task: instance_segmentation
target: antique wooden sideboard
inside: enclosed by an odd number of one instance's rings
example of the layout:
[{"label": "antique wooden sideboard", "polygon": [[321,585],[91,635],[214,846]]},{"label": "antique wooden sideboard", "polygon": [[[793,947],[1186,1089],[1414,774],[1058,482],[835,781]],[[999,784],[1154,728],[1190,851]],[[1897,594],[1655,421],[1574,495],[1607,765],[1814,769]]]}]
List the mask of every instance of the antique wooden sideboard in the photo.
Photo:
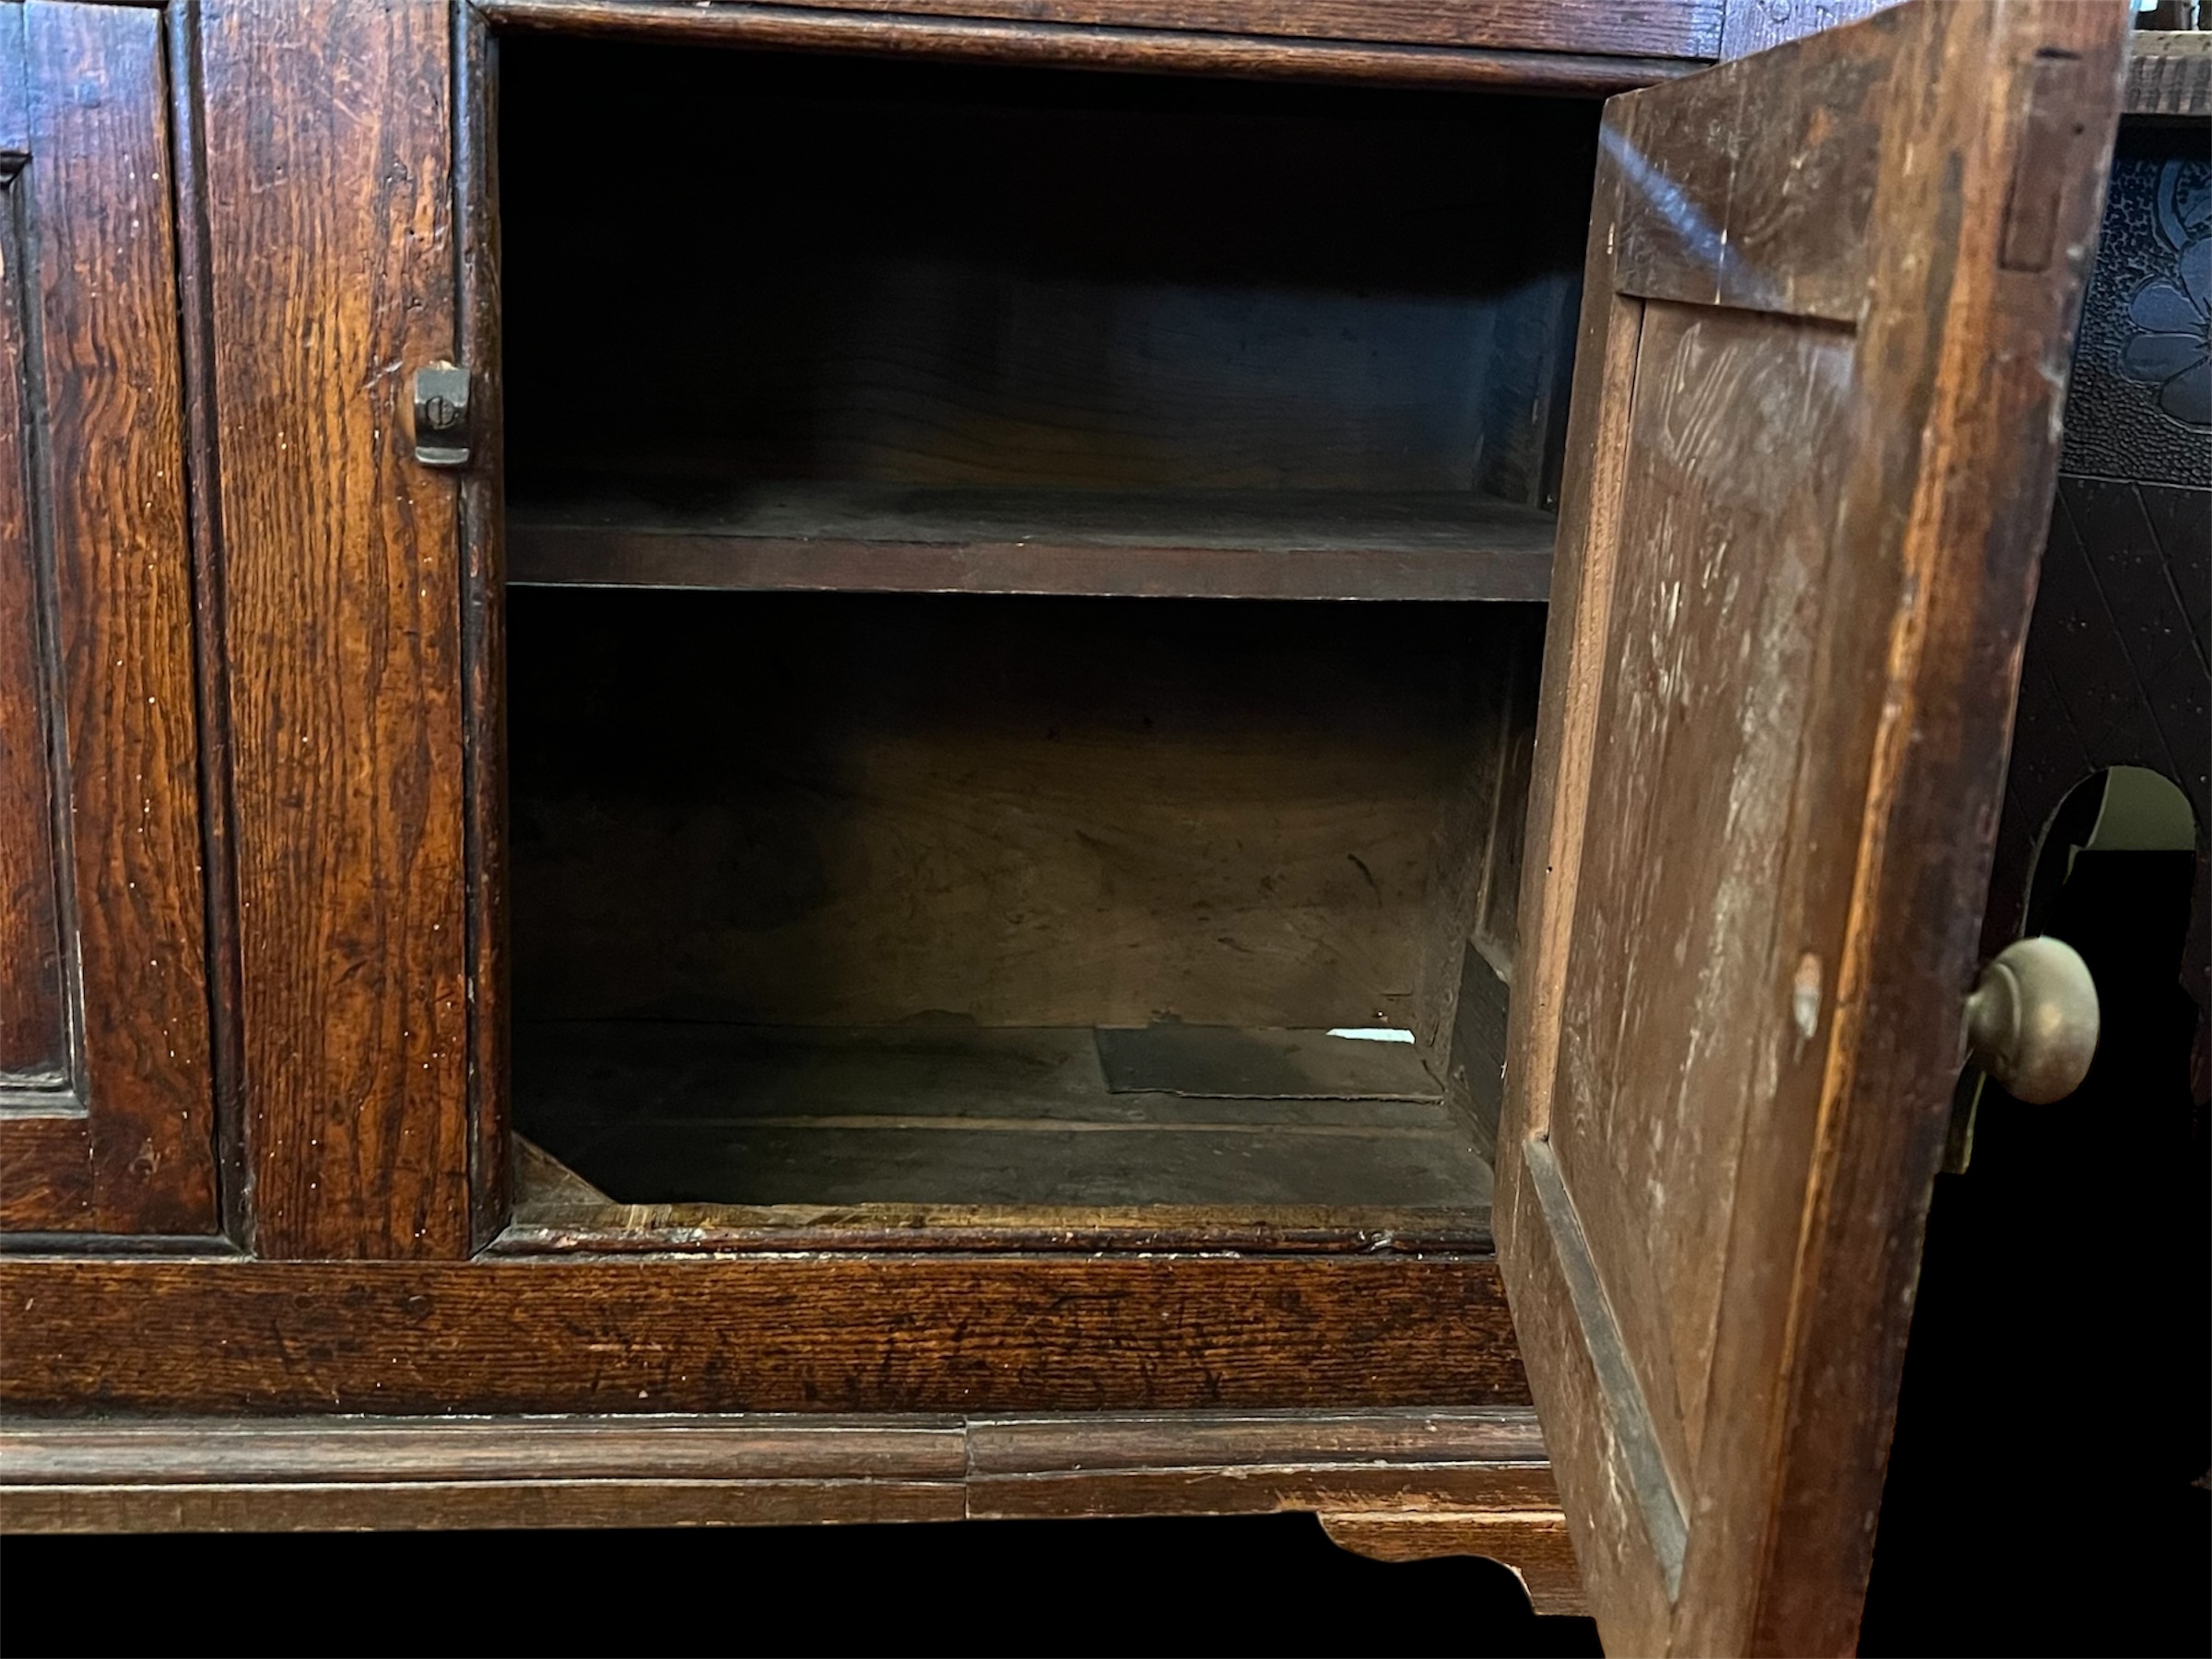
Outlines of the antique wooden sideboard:
[{"label": "antique wooden sideboard", "polygon": [[[775,5],[613,0],[39,0],[0,6],[0,1526],[21,1530],[639,1524],[1314,1511],[1347,1547],[1392,1558],[1472,1551],[1517,1567],[1539,1608],[1589,1607],[1615,1651],[1847,1651],[1857,1630],[1927,1200],[1949,1119],[2074,325],[2129,63],[2127,0],[1811,5],[1805,0],[823,0]],[[2136,59],[2140,98],[2200,85],[2212,58]]]}]

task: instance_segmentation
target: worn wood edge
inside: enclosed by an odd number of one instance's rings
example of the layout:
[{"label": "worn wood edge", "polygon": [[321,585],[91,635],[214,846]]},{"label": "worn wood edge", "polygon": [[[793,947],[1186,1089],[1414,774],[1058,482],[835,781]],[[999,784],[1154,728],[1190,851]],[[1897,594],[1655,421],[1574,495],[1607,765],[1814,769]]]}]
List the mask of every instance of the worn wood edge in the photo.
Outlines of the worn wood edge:
[{"label": "worn wood edge", "polygon": [[104,1234],[65,1230],[39,1231],[0,1232],[0,1256],[11,1259],[56,1259],[98,1262],[122,1258],[157,1257],[169,1260],[240,1261],[248,1259],[247,1253],[226,1235],[134,1233]]},{"label": "worn wood edge", "polygon": [[980,1477],[1027,1477],[1064,1473],[1160,1472],[1224,1466],[1276,1466],[1291,1461],[1307,1467],[1420,1465],[1545,1465],[1544,1441],[1536,1414],[1527,1406],[1413,1407],[1338,1411],[1217,1411],[994,1415],[969,1416],[970,1471]]},{"label": "worn wood edge", "polygon": [[1520,1579],[1536,1615],[1584,1616],[1588,1611],[1565,1517],[1559,1511],[1480,1510],[1465,1512],[1321,1512],[1318,1517],[1326,1535],[1343,1548],[1374,1559],[1394,1562],[1474,1555],[1500,1561]]},{"label": "worn wood edge", "polygon": [[959,1520],[965,1518],[963,1488],[957,1481],[839,1480],[759,1481],[557,1480],[257,1485],[253,1486],[0,1486],[0,1535],[39,1534],[233,1533],[485,1530],[488,1529],[851,1524]]},{"label": "worn wood edge", "polygon": [[547,1477],[645,1479],[649,1475],[720,1479],[905,1477],[922,1479],[1182,1473],[1227,1469],[1547,1468],[1541,1429],[1531,1407],[1406,1406],[1347,1410],[1153,1411],[1025,1415],[771,1413],[524,1414],[453,1416],[111,1417],[0,1416],[0,1480],[10,1486],[375,1482]]},{"label": "worn wood edge", "polygon": [[744,591],[955,593],[1055,595],[1375,600],[1416,599],[1544,602],[1551,590],[1551,560],[1547,556],[1486,549],[1357,552],[1331,549],[1283,550],[1114,545],[1072,541],[899,543],[621,531],[595,527],[516,524],[508,581],[522,585]]},{"label": "worn wood edge", "polygon": [[709,9],[679,0],[470,0],[494,29],[801,50],[913,53],[951,59],[1127,72],[1206,75],[1240,78],[1307,78],[1414,85],[1456,85],[1566,94],[1610,94],[1679,76],[1703,66],[1703,60],[1375,42],[878,13],[830,12],[788,6],[723,4]]},{"label": "worn wood edge", "polygon": [[[1785,1317],[1773,1346],[1759,1345],[1733,1281],[1724,1291],[1713,1367],[1713,1399],[1775,1388],[1774,1432],[1789,1434],[1788,1458],[1765,1461],[1751,1435],[1708,1436],[1695,1479],[1700,1499],[1727,1513],[1738,1493],[1759,1492],[1768,1505],[1763,1535],[1738,1550],[1708,1530],[1690,1558],[1676,1642],[1684,1651],[1740,1641],[1756,1652],[1845,1651],[1857,1641],[1930,1198],[1950,1112],[1959,1025],[1994,851],[1994,812],[1961,823],[1952,801],[2001,801],[2019,665],[2055,484],[2065,374],[2098,227],[2126,71],[2128,6],[2055,0],[1987,10],[1923,3],[1906,76],[1955,49],[1994,65],[1946,129],[1924,117],[1877,184],[1872,241],[1894,265],[1871,277],[1919,297],[1912,320],[1866,331],[1863,359],[1898,375],[1921,353],[1936,363],[1924,408],[1890,395],[1883,418],[1919,436],[1905,500],[1894,482],[1849,477],[1840,506],[1838,547],[1866,559],[1850,526],[1862,488],[1894,513],[1898,596],[1884,620],[1886,685],[1867,759],[1868,795],[1852,861],[1845,939],[1835,966],[1817,1112],[1810,1123],[1766,1124],[1746,1137],[1743,1180],[1756,1191],[1759,1159],[1795,1166],[1785,1137],[1803,1133],[1811,1153]],[[2085,63],[2071,115],[2077,140],[2098,158],[2058,207],[2049,268],[2014,269],[2005,263],[2011,185],[2026,142],[2016,88],[2053,51]],[[1918,192],[1961,214],[1949,255],[1899,257],[1910,238],[1882,232],[1913,211]],[[1724,1625],[1703,1586],[1717,1581],[1756,1585],[1747,1626]],[[1757,1284],[1761,1268],[1732,1235],[1726,1272]],[[1929,948],[1930,916],[1948,930],[1910,977],[1895,965]],[[1935,157],[1965,154],[1963,174],[1937,173]],[[1953,665],[1978,658],[1985,673],[1959,680]],[[1959,725],[1980,717],[1980,740],[1961,744]]]},{"label": "worn wood edge", "polygon": [[1246,1253],[1388,1253],[1488,1255],[1492,1250],[1489,1207],[1406,1210],[1303,1206],[1018,1206],[881,1204],[839,1206],[627,1205],[609,1198],[535,1142],[513,1135],[513,1221],[490,1242],[489,1254],[509,1256],[717,1251],[780,1253],[865,1251],[989,1253],[1231,1250]]},{"label": "worn wood edge", "polygon": [[2139,30],[2132,31],[2122,113],[2139,117],[2212,118],[2212,31]]},{"label": "worn wood edge", "polygon": [[1443,1512],[1482,1509],[1557,1509],[1559,1499],[1547,1465],[1402,1465],[1310,1466],[1295,1463],[1274,1466],[1247,1465],[1161,1470],[1073,1471],[1019,1476],[976,1476],[969,1482],[969,1518],[992,1520],[1129,1519],[1162,1515],[1221,1515],[1316,1512]]},{"label": "worn wood edge", "polygon": [[652,1254],[703,1252],[782,1254],[840,1253],[993,1253],[1231,1251],[1246,1253],[1489,1256],[1492,1247],[1488,1208],[1445,1211],[1335,1211],[1301,1206],[1257,1206],[1238,1212],[1214,1206],[1004,1209],[986,1206],[872,1205],[839,1206],[627,1206],[610,1203],[552,1213],[521,1213],[488,1247],[492,1257]]},{"label": "worn wood edge", "polygon": [[230,788],[231,745],[220,493],[220,436],[216,413],[214,324],[197,7],[179,6],[164,9],[177,246],[177,278],[186,441],[183,467],[194,588],[194,665],[197,695],[210,1049],[220,1225],[229,1238],[251,1244],[253,1169],[242,1089],[244,1042],[242,963],[240,946],[234,807]]},{"label": "worn wood edge", "polygon": [[506,518],[503,476],[502,295],[499,241],[497,49],[482,13],[466,4],[453,7],[453,73],[455,291],[459,360],[471,370],[474,460],[461,477],[458,523],[462,619],[460,642],[464,783],[468,1072],[466,1087],[469,1230],[472,1249],[484,1249],[508,1222],[512,1202],[509,1134],[512,1077],[508,987],[505,664]]},{"label": "worn wood edge", "polygon": [[[1721,54],[1726,0],[1675,0],[1675,4],[1623,6],[1619,0],[1549,0],[1549,4],[1465,4],[1464,0],[1337,1],[1283,0],[754,0],[749,6],[726,0],[700,0],[701,9],[745,9],[936,20],[1043,24],[1118,29],[1154,29],[1176,32],[1472,48],[1705,61]],[[549,9],[574,6],[578,0],[538,0]]]},{"label": "worn wood edge", "polygon": [[1638,1522],[1601,1487],[1585,1488],[1579,1473],[1608,1458],[1610,1418],[1568,1292],[1559,1249],[1531,1180],[1528,1154],[1549,1135],[1551,1098],[1559,1059],[1559,1006],[1571,940],[1576,877],[1589,806],[1592,752],[1603,688],[1626,476],[1626,433],[1632,416],[1645,302],[1618,293],[1615,253],[1623,187],[1619,156],[1636,150],[1638,102],[1624,100],[1608,107],[1606,127],[1626,142],[1601,146],[1585,263],[1567,453],[1596,459],[1569,475],[1560,505],[1553,598],[1547,617],[1525,837],[1494,1206],[1501,1271],[1516,1288],[1516,1337],[1533,1361],[1531,1386],[1554,1424],[1555,1470],[1570,1483],[1563,1495],[1580,1558],[1591,1564],[1592,1609],[1609,1642],[1623,1652],[1662,1652],[1671,1614],[1668,1594]]},{"label": "worn wood edge", "polygon": [[1570,1301],[1575,1330],[1587,1356],[1603,1420],[1599,1432],[1609,1449],[1608,1467],[1625,1469],[1631,1497],[1670,1600],[1679,1594],[1688,1535],[1687,1516],[1672,1484],[1640,1379],[1548,1139],[1531,1139],[1524,1147],[1520,1173],[1543,1220],[1558,1277]]},{"label": "worn wood edge", "polygon": [[[771,1524],[883,1521],[1321,1512],[1347,1523],[1371,1512],[1394,1523],[1482,1520],[1486,1548],[1535,1583],[1556,1578],[1558,1504],[1533,1410],[1408,1407],[1333,1412],[1150,1412],[1031,1418],[724,1414],[631,1417],[0,1418],[0,1534],[510,1526]],[[1453,1540],[1434,1528],[1416,1535],[1433,1555]]]},{"label": "worn wood edge", "polygon": [[0,1416],[0,1482],[11,1487],[251,1486],[571,1480],[960,1480],[968,1469],[963,1419],[947,1415],[688,1414],[411,1418],[347,1416],[274,1418],[35,1418]]}]

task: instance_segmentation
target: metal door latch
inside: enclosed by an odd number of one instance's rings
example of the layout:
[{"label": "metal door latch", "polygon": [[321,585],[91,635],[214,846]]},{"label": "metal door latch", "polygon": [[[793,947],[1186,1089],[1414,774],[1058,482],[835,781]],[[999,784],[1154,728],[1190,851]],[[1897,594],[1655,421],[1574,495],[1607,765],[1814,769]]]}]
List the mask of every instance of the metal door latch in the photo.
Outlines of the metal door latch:
[{"label": "metal door latch", "polygon": [[417,370],[413,383],[413,424],[415,458],[420,465],[436,467],[458,467],[467,465],[471,454],[469,440],[469,371],[465,367],[441,360]]}]

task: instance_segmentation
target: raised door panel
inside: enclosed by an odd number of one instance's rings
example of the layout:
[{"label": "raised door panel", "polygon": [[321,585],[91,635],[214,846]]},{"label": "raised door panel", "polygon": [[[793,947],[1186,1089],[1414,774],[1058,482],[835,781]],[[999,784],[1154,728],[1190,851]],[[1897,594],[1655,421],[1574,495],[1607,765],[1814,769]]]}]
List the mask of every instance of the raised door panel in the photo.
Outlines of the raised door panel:
[{"label": "raised door panel", "polygon": [[2058,400],[2113,125],[2127,12],[2123,0],[1920,0],[1609,105],[1604,131],[1532,801],[1496,1225],[1514,1313],[1600,1629],[1615,1652],[1845,1652],[1854,1643],[1927,1199],[1956,1076],[2023,633],[2052,488]]},{"label": "raised door panel", "polygon": [[188,529],[173,184],[162,16],[150,10],[36,2],[0,12],[0,1224],[14,1231],[208,1233],[218,1225],[192,547]]}]

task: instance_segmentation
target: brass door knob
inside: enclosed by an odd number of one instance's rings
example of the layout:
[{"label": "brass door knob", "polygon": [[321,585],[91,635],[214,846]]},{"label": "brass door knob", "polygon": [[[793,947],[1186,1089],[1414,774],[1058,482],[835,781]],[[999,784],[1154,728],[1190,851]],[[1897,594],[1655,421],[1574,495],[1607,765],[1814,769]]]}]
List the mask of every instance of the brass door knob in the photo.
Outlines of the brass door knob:
[{"label": "brass door knob", "polygon": [[2100,1010],[2095,986],[2084,959],[2071,946],[2047,935],[2021,939],[2006,947],[1985,967],[1966,1004],[1968,1050],[1973,1062],[2018,1100],[2038,1104],[2055,1102],[2075,1091],[2088,1071],[2099,1036]]}]

